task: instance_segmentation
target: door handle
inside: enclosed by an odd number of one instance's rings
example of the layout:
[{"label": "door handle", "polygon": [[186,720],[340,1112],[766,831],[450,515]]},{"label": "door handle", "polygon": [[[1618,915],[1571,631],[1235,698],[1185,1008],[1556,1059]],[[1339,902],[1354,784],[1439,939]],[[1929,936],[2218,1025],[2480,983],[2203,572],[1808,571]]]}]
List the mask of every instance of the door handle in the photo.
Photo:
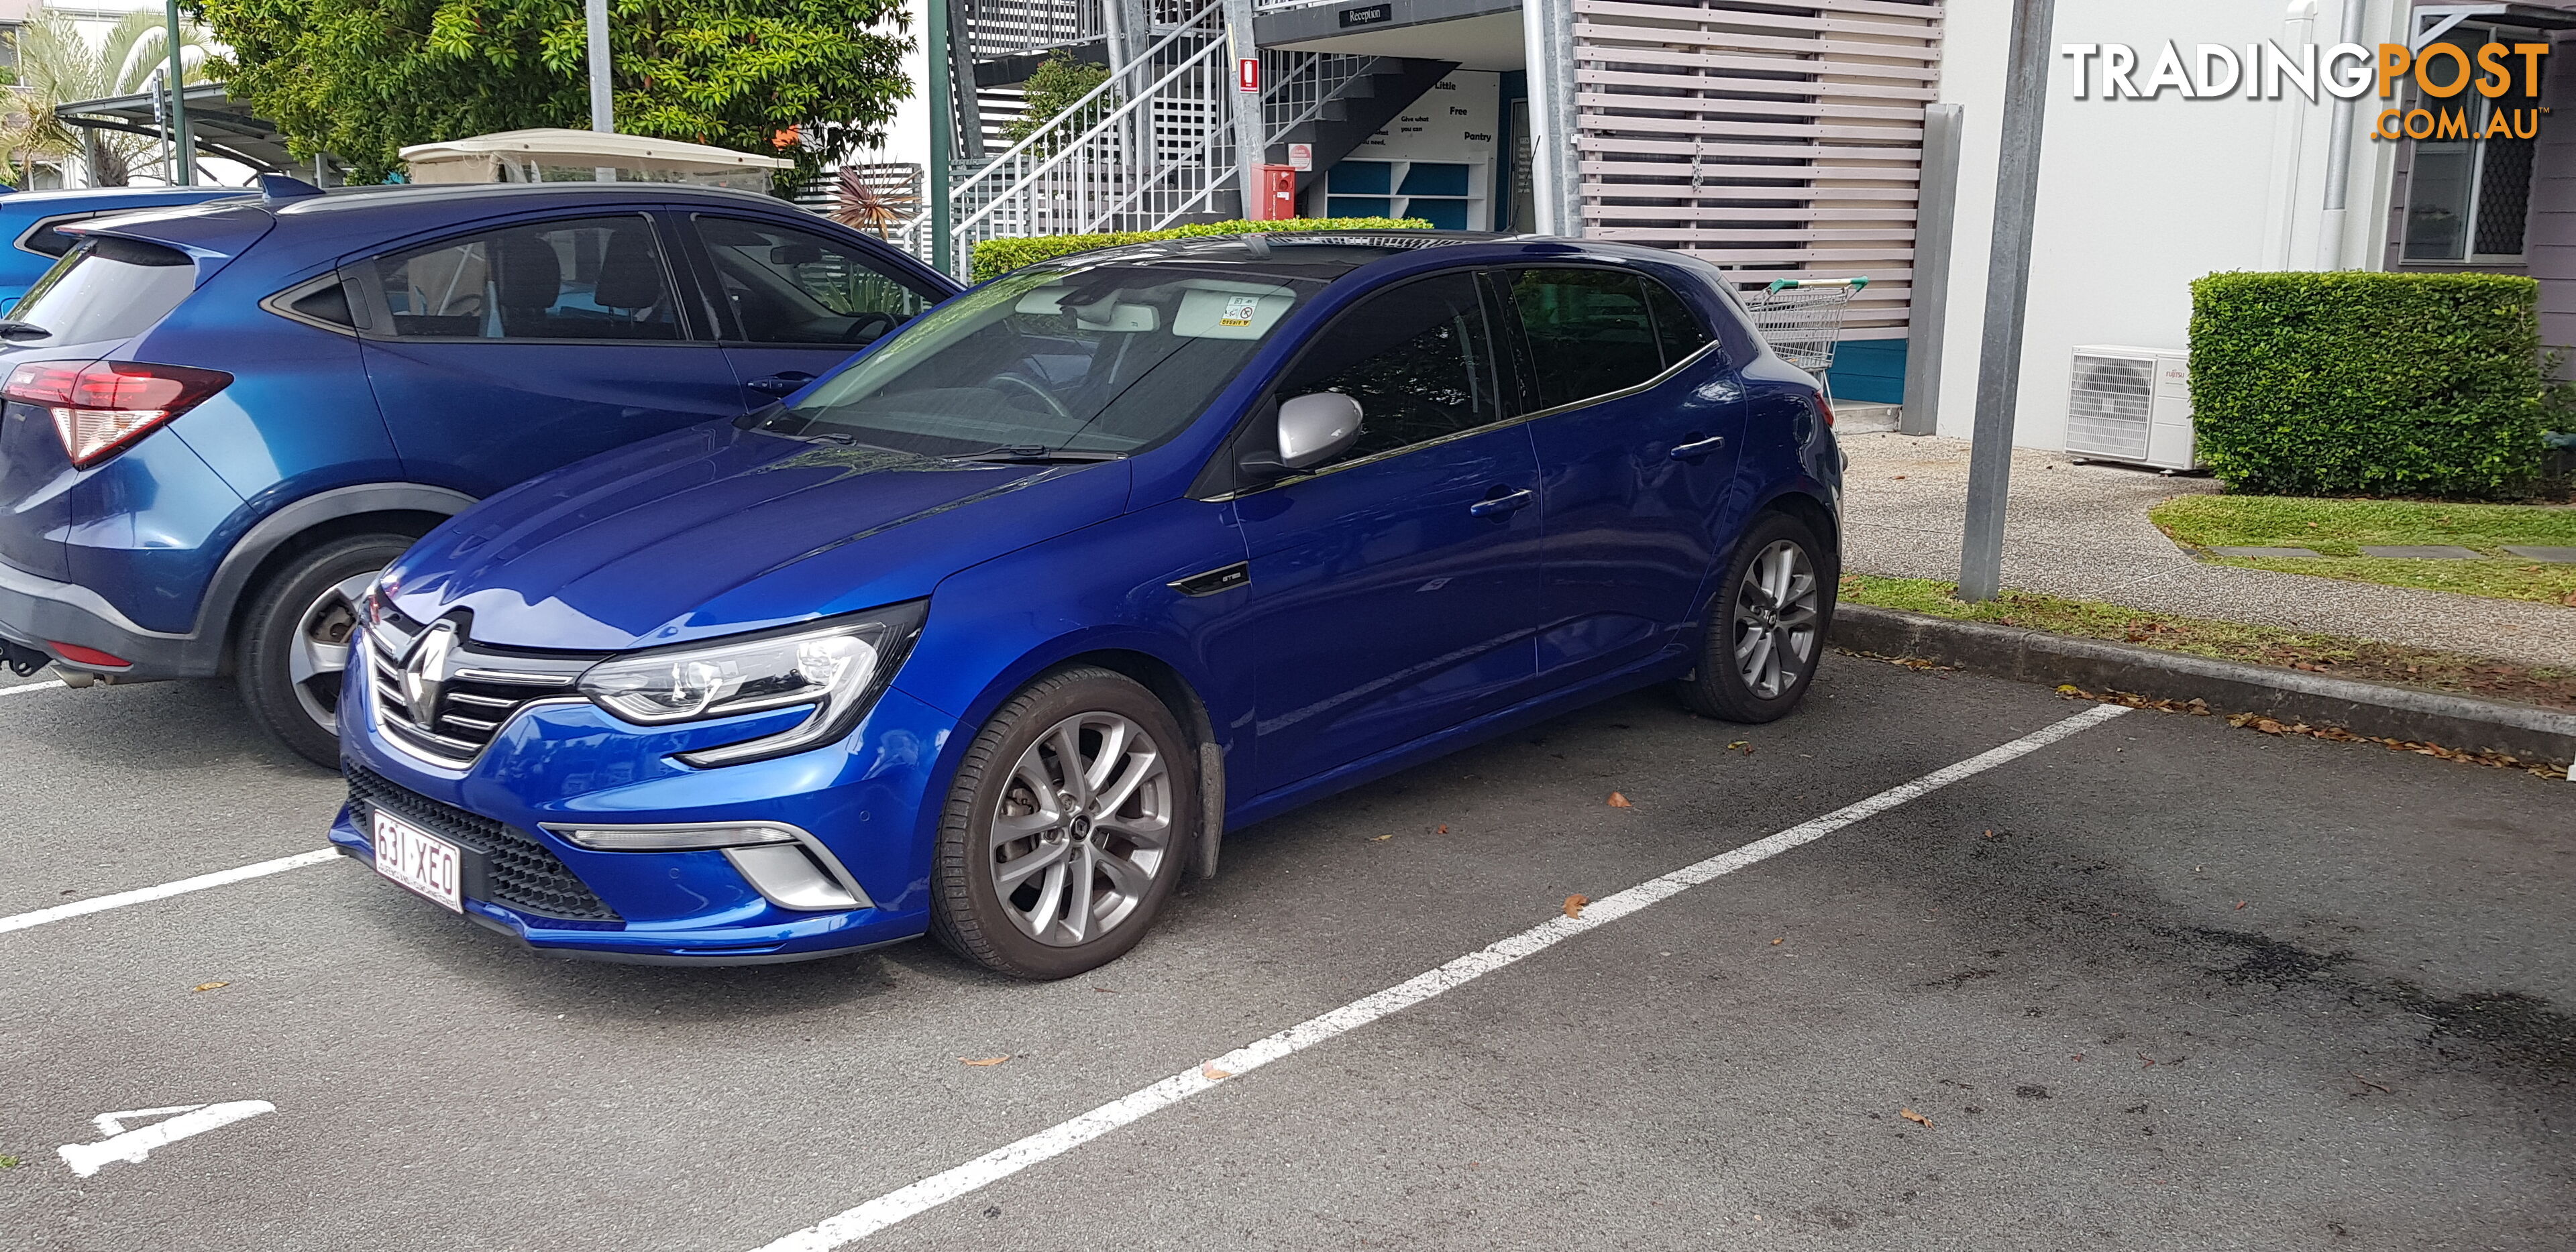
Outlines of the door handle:
[{"label": "door handle", "polygon": [[1471,515],[1479,517],[1491,517],[1507,515],[1531,504],[1535,498],[1534,493],[1527,489],[1519,489],[1478,501],[1469,508]]},{"label": "door handle", "polygon": [[1704,438],[1674,446],[1669,452],[1670,459],[1687,461],[1703,458],[1721,449],[1726,442],[1723,436]]},{"label": "door handle", "polygon": [[787,371],[768,377],[755,379],[746,384],[752,390],[772,396],[784,396],[795,392],[814,379],[816,375],[795,371]]}]

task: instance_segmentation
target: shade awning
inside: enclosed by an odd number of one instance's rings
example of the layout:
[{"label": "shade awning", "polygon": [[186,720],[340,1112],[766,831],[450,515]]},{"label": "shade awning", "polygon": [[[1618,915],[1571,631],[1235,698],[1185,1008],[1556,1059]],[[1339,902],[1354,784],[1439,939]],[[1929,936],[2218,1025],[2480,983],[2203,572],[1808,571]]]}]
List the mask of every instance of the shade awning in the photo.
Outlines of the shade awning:
[{"label": "shade awning", "polygon": [[[291,172],[295,165],[283,133],[230,98],[223,83],[197,83],[185,88],[184,102],[192,140],[201,154],[232,159],[262,172]],[[156,110],[167,98],[154,92],[61,104],[54,112],[66,125],[162,137],[164,132]]]},{"label": "shade awning", "polygon": [[591,166],[654,169],[686,174],[713,174],[791,168],[794,162],[712,146],[641,136],[559,128],[537,128],[496,133],[451,141],[413,145],[400,149],[399,156],[417,171],[422,165],[456,161],[500,160],[576,167]]}]

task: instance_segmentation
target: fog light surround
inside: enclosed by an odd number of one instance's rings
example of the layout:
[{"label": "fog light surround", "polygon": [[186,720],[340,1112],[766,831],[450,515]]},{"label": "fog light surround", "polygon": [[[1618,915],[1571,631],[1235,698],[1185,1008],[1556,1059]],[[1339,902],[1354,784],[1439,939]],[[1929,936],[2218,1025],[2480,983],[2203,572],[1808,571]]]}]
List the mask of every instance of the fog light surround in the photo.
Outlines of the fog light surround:
[{"label": "fog light surround", "polygon": [[600,823],[546,823],[543,828],[575,845],[596,851],[627,853],[719,850],[750,886],[779,908],[813,912],[873,908],[872,900],[836,856],[810,833],[785,822],[732,822],[619,825]]}]

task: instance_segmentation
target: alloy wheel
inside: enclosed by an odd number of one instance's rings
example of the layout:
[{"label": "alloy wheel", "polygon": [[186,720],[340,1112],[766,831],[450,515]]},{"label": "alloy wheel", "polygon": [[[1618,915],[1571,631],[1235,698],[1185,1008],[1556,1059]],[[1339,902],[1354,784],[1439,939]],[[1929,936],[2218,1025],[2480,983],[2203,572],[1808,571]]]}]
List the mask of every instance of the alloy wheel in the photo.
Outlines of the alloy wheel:
[{"label": "alloy wheel", "polygon": [[1749,566],[1739,589],[1733,616],[1734,657],[1746,687],[1759,699],[1776,699],[1797,683],[1819,648],[1820,589],[1812,563],[1802,545],[1784,538],[1766,547]]},{"label": "alloy wheel", "polygon": [[988,868],[995,895],[1018,930],[1040,943],[1065,948],[1093,941],[1128,920],[1146,898],[1172,849],[1174,793],[1165,756],[1143,726],[1112,712],[1088,712],[1066,718],[1036,738],[1015,765],[990,828]]},{"label": "alloy wheel", "polygon": [[289,644],[288,666],[290,682],[303,712],[324,729],[336,733],[336,710],[348,667],[358,618],[358,604],[378,574],[371,572],[351,577],[323,591],[299,616]]}]

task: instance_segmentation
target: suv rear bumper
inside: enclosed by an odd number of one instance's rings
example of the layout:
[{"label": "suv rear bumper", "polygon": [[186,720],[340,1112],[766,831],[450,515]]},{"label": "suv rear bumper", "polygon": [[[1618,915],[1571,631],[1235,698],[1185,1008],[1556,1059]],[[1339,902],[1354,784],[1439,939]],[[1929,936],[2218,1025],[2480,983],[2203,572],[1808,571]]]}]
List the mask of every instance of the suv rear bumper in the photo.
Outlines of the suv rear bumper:
[{"label": "suv rear bumper", "polygon": [[[0,636],[55,657],[58,669],[105,676],[122,682],[217,676],[222,670],[222,643],[191,635],[166,634],[139,627],[91,589],[44,578],[0,561]],[[121,668],[62,661],[56,641],[93,649],[132,662]]]}]

